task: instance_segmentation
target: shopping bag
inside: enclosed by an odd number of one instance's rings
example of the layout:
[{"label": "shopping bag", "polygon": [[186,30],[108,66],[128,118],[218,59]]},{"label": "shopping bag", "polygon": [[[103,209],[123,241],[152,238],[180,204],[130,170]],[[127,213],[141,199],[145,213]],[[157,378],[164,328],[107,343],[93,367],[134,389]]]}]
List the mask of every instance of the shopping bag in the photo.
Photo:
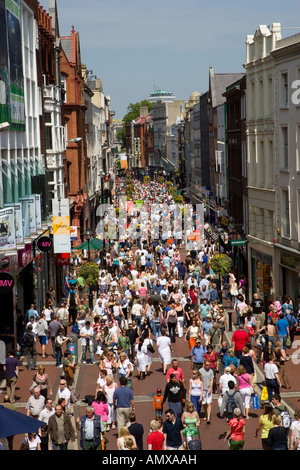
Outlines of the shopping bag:
[{"label": "shopping bag", "polygon": [[262,390],[261,399],[263,401],[268,401],[269,397],[268,395],[268,391],[266,386],[264,386]]},{"label": "shopping bag", "polygon": [[260,405],[258,395],[256,394],[255,393],[252,400],[253,402],[253,408],[255,409],[259,409]]}]

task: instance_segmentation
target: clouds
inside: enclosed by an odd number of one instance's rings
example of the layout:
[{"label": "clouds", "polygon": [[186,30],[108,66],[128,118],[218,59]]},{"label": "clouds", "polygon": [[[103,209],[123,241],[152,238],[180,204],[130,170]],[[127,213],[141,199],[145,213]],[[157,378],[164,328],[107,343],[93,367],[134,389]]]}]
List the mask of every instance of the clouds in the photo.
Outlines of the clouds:
[{"label": "clouds", "polygon": [[[152,90],[154,84],[173,92],[178,99],[187,99],[194,90],[205,92],[208,86],[208,66],[213,65],[216,72],[242,72],[245,58],[245,39],[248,34],[254,34],[259,25],[280,22],[283,27],[294,26],[294,18],[299,17],[299,1],[291,0],[286,5],[280,0],[272,0],[245,2],[238,0],[216,0],[209,2],[201,0],[57,0],[60,30],[61,35],[69,35],[73,24],[80,37],[82,61],[102,79],[105,93],[110,95],[117,117],[122,118],[129,102],[134,102],[147,97]],[[288,35],[299,31],[287,31]]]}]

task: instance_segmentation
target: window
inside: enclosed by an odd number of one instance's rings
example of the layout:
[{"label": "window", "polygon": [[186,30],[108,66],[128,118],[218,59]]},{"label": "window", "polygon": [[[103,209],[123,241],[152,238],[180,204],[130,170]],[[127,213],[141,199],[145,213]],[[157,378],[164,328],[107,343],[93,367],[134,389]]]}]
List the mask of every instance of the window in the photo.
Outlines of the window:
[{"label": "window", "polygon": [[282,106],[288,106],[288,74],[286,73],[282,73],[281,76],[281,102]]},{"label": "window", "polygon": [[282,169],[288,169],[289,165],[288,150],[288,128],[286,127],[282,127],[281,138],[282,136],[282,147],[281,145],[282,151],[282,166],[281,164]]},{"label": "window", "polygon": [[48,112],[46,112],[44,113],[45,125],[45,145],[47,150],[51,150],[53,149],[52,134],[52,114]]},{"label": "window", "polygon": [[61,81],[62,97],[62,101],[64,104],[67,100],[67,93],[66,76],[62,74],[61,75]]},{"label": "window", "polygon": [[290,218],[289,197],[289,192],[287,189],[283,189],[285,190],[282,190],[282,206],[281,204],[282,210],[282,216],[281,220],[282,226],[282,233],[283,237],[285,237],[289,238],[290,236]]}]

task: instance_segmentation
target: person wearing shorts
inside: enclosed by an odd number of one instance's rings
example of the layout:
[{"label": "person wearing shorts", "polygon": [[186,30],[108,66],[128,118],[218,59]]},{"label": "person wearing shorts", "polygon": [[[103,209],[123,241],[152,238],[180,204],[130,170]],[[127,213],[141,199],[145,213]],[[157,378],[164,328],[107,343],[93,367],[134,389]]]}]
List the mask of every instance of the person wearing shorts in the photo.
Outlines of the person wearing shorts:
[{"label": "person wearing shorts", "polygon": [[199,371],[203,380],[203,394],[202,403],[205,413],[205,418],[202,419],[208,423],[206,424],[210,424],[211,416],[212,397],[213,387],[214,374],[211,368],[210,367],[210,362],[206,360],[206,362],[205,360],[203,366]]}]

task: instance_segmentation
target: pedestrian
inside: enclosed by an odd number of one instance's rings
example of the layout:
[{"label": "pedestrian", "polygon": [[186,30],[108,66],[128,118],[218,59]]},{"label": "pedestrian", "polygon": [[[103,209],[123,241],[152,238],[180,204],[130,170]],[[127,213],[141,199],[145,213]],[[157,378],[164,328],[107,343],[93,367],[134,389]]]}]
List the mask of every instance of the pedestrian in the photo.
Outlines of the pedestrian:
[{"label": "pedestrian", "polygon": [[213,393],[216,393],[217,389],[217,382],[216,375],[219,371],[219,360],[217,352],[214,350],[211,344],[207,344],[207,351],[204,355],[204,359],[205,361],[209,361],[211,370],[212,370],[214,375],[213,386]]},{"label": "pedestrian", "polygon": [[52,319],[48,326],[49,334],[50,339],[51,339],[53,350],[53,357],[56,358],[56,352],[55,339],[57,335],[58,330],[63,329],[63,325],[58,320],[55,314],[54,316],[53,314]]},{"label": "pedestrian", "polygon": [[107,375],[106,380],[103,386],[102,391],[105,395],[107,400],[108,410],[108,419],[106,425],[106,432],[110,431],[110,429],[116,429],[116,414],[114,406],[113,396],[114,392],[118,387],[118,384],[114,381],[113,376],[114,375]]},{"label": "pedestrian", "polygon": [[173,409],[169,409],[165,411],[166,419],[163,424],[163,432],[166,446],[166,450],[183,450],[183,425],[181,419],[175,415]]},{"label": "pedestrian", "polygon": [[129,415],[131,411],[135,411],[134,397],[131,389],[127,385],[127,379],[124,377],[119,378],[120,386],[116,388],[113,394],[113,402],[116,413],[117,424],[118,428],[118,434],[122,426],[126,426],[129,420]]},{"label": "pedestrian", "polygon": [[52,399],[48,398],[45,402],[45,406],[41,411],[39,415],[38,420],[43,422],[46,424],[48,424],[49,419],[55,412],[55,410],[53,406],[53,402]]},{"label": "pedestrian", "polygon": [[68,341],[68,339],[65,335],[64,337],[64,330],[65,329],[61,328],[57,330],[57,331],[55,339],[55,349],[56,365],[57,367],[61,368],[63,367],[62,358],[62,348],[64,344]]},{"label": "pedestrian", "polygon": [[186,442],[188,442],[198,436],[199,434],[200,418],[198,412],[197,412],[193,403],[188,401],[186,404],[186,411],[183,412],[182,417],[182,421],[184,429],[183,430],[183,436],[185,436]]},{"label": "pedestrian", "polygon": [[182,381],[178,379],[175,373],[171,373],[169,380],[165,388],[163,399],[163,406],[167,400],[169,408],[173,410],[175,414],[175,416],[181,419],[183,409],[186,399],[186,389]]},{"label": "pedestrian", "polygon": [[88,406],[86,409],[86,415],[76,418],[76,427],[80,432],[80,445],[83,450],[102,450],[102,436],[105,431],[105,429],[100,415],[95,414],[95,410],[93,406]]},{"label": "pedestrian", "polygon": [[234,411],[236,408],[240,409],[242,413],[244,409],[243,405],[243,401],[240,393],[236,389],[236,383],[231,379],[228,383],[228,390],[226,390],[222,396],[222,399],[220,411],[220,417],[226,416],[228,422],[234,418]]},{"label": "pedestrian", "polygon": [[70,406],[71,402],[71,393],[69,389],[68,390],[66,380],[63,376],[60,380],[60,386],[58,392],[58,396],[59,398],[63,398],[66,402],[66,408],[67,410]]},{"label": "pedestrian", "polygon": [[67,387],[70,390],[71,394],[71,401],[72,403],[76,403],[78,399],[78,398],[75,391],[75,376],[77,368],[75,361],[76,359],[74,354],[73,356],[70,350],[66,350],[64,353],[63,366],[64,376],[66,381]]},{"label": "pedestrian", "polygon": [[131,438],[132,439],[131,446],[136,447],[137,447],[136,444],[134,436],[131,435],[129,430],[127,426],[122,426],[120,429],[119,433],[118,431],[117,445],[117,449],[120,450],[127,450],[125,443],[125,441],[126,439]]},{"label": "pedestrian", "polygon": [[286,430],[282,425],[281,416],[278,414],[273,414],[272,419],[274,425],[269,431],[268,437],[267,439],[267,443],[271,450],[279,450],[284,451],[288,450],[288,437],[286,431]]},{"label": "pedestrian", "polygon": [[49,446],[49,450],[68,450],[68,444],[70,440],[74,442],[75,440],[75,431],[72,425],[71,419],[69,414],[63,412],[62,406],[57,404],[55,407],[55,413],[49,418],[48,425]]},{"label": "pedestrian", "polygon": [[41,396],[40,388],[39,386],[35,386],[32,394],[29,398],[26,405],[27,415],[28,416],[38,419],[39,416],[42,410],[44,409],[45,405],[45,398],[42,394]]},{"label": "pedestrian", "polygon": [[264,406],[263,413],[260,415],[258,424],[255,433],[255,438],[257,438],[260,431],[261,431],[261,442],[263,450],[271,450],[270,446],[268,444],[268,437],[270,429],[274,427],[274,423],[272,419],[274,413],[273,412],[273,407],[270,403],[266,402],[263,406]]},{"label": "pedestrian", "polygon": [[153,409],[155,412],[155,419],[161,418],[162,417],[163,405],[163,397],[161,388],[157,388],[156,393],[156,394],[153,398]]},{"label": "pedestrian", "polygon": [[231,369],[229,366],[225,368],[224,372],[225,373],[220,376],[218,390],[220,396],[223,396],[226,391],[228,391],[229,387],[228,386],[229,381],[233,381],[236,388],[237,383],[236,378],[231,373]]},{"label": "pedestrian", "polygon": [[207,360],[205,360],[203,366],[199,371],[203,380],[203,394],[202,403],[205,412],[205,416],[203,420],[210,424],[211,418],[212,397],[213,387],[214,375],[213,371],[210,366],[210,362]]},{"label": "pedestrian", "polygon": [[6,385],[6,394],[9,398],[10,403],[14,404],[16,400],[15,399],[15,392],[19,374],[19,369],[20,365],[19,361],[15,356],[15,349],[9,349],[8,356],[5,360],[5,364],[3,368],[4,369]]},{"label": "pedestrian", "polygon": [[283,312],[279,314],[279,319],[276,323],[276,327],[277,337],[278,341],[281,341],[282,345],[282,349],[286,350],[287,344],[287,340],[290,336],[290,332],[289,323],[285,316]]},{"label": "pedestrian", "polygon": [[147,438],[147,451],[151,450],[155,451],[160,450],[164,450],[165,437],[163,433],[159,430],[160,424],[157,420],[152,420],[150,423],[150,432]]},{"label": "pedestrian", "polygon": [[139,373],[138,379],[140,380],[144,380],[146,376],[147,358],[147,347],[145,343],[143,338],[140,338],[138,343],[135,346],[135,356],[137,364],[137,369]]},{"label": "pedestrian", "polygon": [[247,331],[244,330],[244,327],[241,323],[236,331],[235,329],[231,339],[232,343],[232,348],[233,346],[235,353],[235,355],[239,360],[241,356],[243,349],[246,344],[246,343],[250,342],[250,337]]},{"label": "pedestrian", "polygon": [[244,410],[245,418],[249,420],[249,412],[251,401],[251,394],[255,392],[252,376],[247,373],[245,369],[241,364],[237,369],[235,374],[237,378],[238,382],[238,389],[243,399]]},{"label": "pedestrian", "polygon": [[143,447],[143,441],[144,429],[142,424],[137,422],[136,419],[136,414],[132,411],[129,415],[129,419],[130,425],[128,425],[128,429],[130,433],[135,439],[137,449],[141,451],[144,450]]},{"label": "pedestrian", "polygon": [[104,427],[104,432],[106,431],[109,413],[109,410],[107,402],[107,398],[104,392],[102,391],[98,391],[97,395],[95,400],[93,401],[91,406],[94,408],[95,414],[100,416]]},{"label": "pedestrian", "polygon": [[245,440],[245,426],[246,422],[242,417],[242,413],[240,409],[236,408],[233,413],[234,417],[228,422],[228,428],[224,440],[225,443],[228,438],[229,440],[229,450],[242,450],[244,446]]},{"label": "pedestrian", "polygon": [[48,324],[46,320],[46,317],[44,313],[40,313],[42,314],[37,322],[37,335],[39,339],[41,345],[42,351],[42,357],[45,358],[46,356],[45,352],[46,350],[46,346],[48,343]]},{"label": "pedestrian", "polygon": [[41,440],[39,436],[35,433],[28,433],[28,435],[23,439],[20,450],[41,450]]},{"label": "pedestrian", "polygon": [[33,378],[33,382],[34,384],[39,386],[40,388],[41,395],[43,395],[46,401],[48,396],[51,398],[52,396],[52,390],[49,376],[46,372],[45,366],[41,365],[39,365],[37,371],[34,375]]},{"label": "pedestrian", "polygon": [[167,332],[165,329],[161,329],[161,336],[157,338],[156,342],[158,353],[159,359],[162,365],[162,370],[164,375],[166,375],[167,369],[169,365],[170,365],[172,360],[171,357],[171,340],[169,336],[168,337]]},{"label": "pedestrian", "polygon": [[300,411],[298,408],[294,413],[294,420],[291,424],[289,442],[289,446],[290,450],[299,450],[300,448]]},{"label": "pedestrian", "polygon": [[265,364],[264,369],[265,385],[267,386],[269,401],[269,403],[272,403],[273,393],[273,392],[278,395],[279,395],[281,385],[278,368],[274,362],[275,358],[274,354],[270,353],[269,356],[269,361]]},{"label": "pedestrian", "polygon": [[207,351],[207,350],[206,346],[203,346],[200,339],[198,338],[197,337],[195,344],[192,349],[191,352],[191,368],[192,370],[196,369],[200,370],[199,369],[203,367],[204,357]]},{"label": "pedestrian", "polygon": [[86,352],[89,351],[91,361],[94,365],[96,362],[94,357],[93,348],[93,343],[94,333],[90,321],[86,321],[84,326],[80,331],[79,337],[82,339],[82,356],[81,360],[84,365],[86,362]]},{"label": "pedestrian", "polygon": [[29,324],[26,329],[23,339],[24,353],[26,355],[27,363],[27,369],[30,370],[35,370],[36,368],[37,355],[36,346],[36,340],[35,336],[33,332],[33,328],[32,324]]}]

